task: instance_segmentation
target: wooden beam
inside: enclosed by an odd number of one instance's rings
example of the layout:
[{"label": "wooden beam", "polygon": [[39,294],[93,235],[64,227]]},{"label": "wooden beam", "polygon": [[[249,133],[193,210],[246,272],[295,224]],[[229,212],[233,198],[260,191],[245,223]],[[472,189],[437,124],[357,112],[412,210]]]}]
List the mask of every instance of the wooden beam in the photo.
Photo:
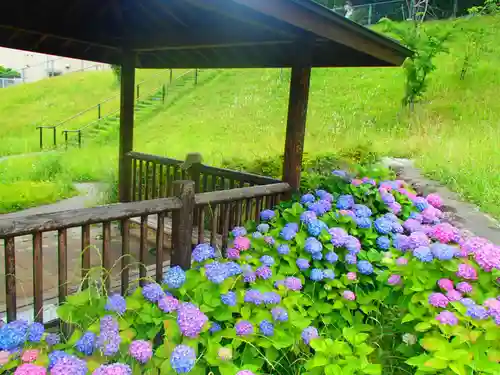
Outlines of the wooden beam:
[{"label": "wooden beam", "polygon": [[119,162],[119,202],[131,202],[132,166],[131,161],[127,154],[132,151],[133,147],[134,108],[135,102],[135,53],[129,50],[124,50],[121,71],[121,92],[120,115]]},{"label": "wooden beam", "polygon": [[288,114],[285,145],[283,168],[283,181],[289,184],[294,192],[298,191],[300,184],[301,167],[303,154],[306,121],[310,82],[311,66],[296,66],[292,67],[290,87]]}]

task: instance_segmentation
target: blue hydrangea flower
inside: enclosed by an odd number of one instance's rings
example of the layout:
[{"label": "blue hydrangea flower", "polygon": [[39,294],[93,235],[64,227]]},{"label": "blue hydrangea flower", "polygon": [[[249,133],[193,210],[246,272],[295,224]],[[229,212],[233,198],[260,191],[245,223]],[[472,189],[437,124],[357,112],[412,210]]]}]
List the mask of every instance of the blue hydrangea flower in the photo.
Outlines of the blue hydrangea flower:
[{"label": "blue hydrangea flower", "polygon": [[260,332],[265,336],[273,336],[274,334],[274,326],[271,322],[267,320],[263,320],[259,325]]},{"label": "blue hydrangea flower", "polygon": [[262,238],[263,236],[263,234],[257,231],[252,233],[252,238],[257,239]]},{"label": "blue hydrangea flower", "polygon": [[28,340],[33,343],[37,343],[41,341],[42,338],[45,331],[44,325],[40,323],[36,322],[31,324],[28,331]]},{"label": "blue hydrangea flower", "polygon": [[244,277],[244,282],[250,283],[254,283],[256,280],[256,276],[255,272],[251,271],[245,271],[243,275]]},{"label": "blue hydrangea flower", "polygon": [[413,200],[413,202],[414,206],[418,209],[417,210],[421,212],[426,209],[429,205],[426,199],[422,197],[418,197]]},{"label": "blue hydrangea flower", "polygon": [[331,279],[331,280],[335,279],[335,275],[336,276],[334,271],[330,269],[326,269],[324,270],[323,271],[323,275],[324,279]]},{"label": "blue hydrangea flower", "polygon": [[223,294],[221,296],[221,301],[226,305],[231,306],[235,306],[236,304],[236,296],[235,292],[231,291],[227,292],[229,293]]},{"label": "blue hydrangea flower", "polygon": [[234,227],[232,231],[231,232],[234,237],[246,236],[247,232],[245,228],[240,226],[241,227]]},{"label": "blue hydrangea flower", "polygon": [[351,209],[354,205],[355,204],[354,199],[352,195],[340,195],[337,200],[337,202],[336,207],[341,210],[346,210]]},{"label": "blue hydrangea flower", "polygon": [[393,225],[393,223],[389,220],[383,217],[380,217],[374,221],[374,226],[377,232],[384,235],[388,234],[392,231]]},{"label": "blue hydrangea flower", "polygon": [[330,211],[332,206],[331,201],[321,200],[318,201],[310,204],[309,203],[308,208],[309,210],[314,212],[316,215],[321,216],[325,214],[326,212]]},{"label": "blue hydrangea flower", "polygon": [[272,271],[269,267],[265,266],[260,266],[262,267],[257,268],[255,272],[257,276],[258,277],[264,280],[266,280],[272,277]]},{"label": "blue hydrangea flower", "polygon": [[305,224],[308,224],[310,221],[318,219],[317,218],[317,216],[315,212],[311,211],[305,211],[301,214],[300,219],[300,221]]},{"label": "blue hydrangea flower", "polygon": [[155,303],[165,295],[161,286],[155,283],[151,283],[146,285],[142,288],[142,294],[144,298],[153,303]]},{"label": "blue hydrangea flower", "polygon": [[324,200],[332,202],[333,200],[333,195],[328,192],[324,190],[319,189],[315,191],[316,195],[317,196],[318,196],[320,200]]},{"label": "blue hydrangea flower", "polygon": [[422,262],[426,262],[424,263],[431,262],[434,258],[434,257],[430,248],[428,247],[419,247],[414,250],[413,249],[413,254],[416,258]]},{"label": "blue hydrangea flower", "polygon": [[59,334],[54,333],[50,333],[46,335],[45,340],[48,346],[52,346],[56,345],[60,343],[60,338]]},{"label": "blue hydrangea flower", "polygon": [[288,245],[284,244],[282,244],[278,246],[277,249],[278,254],[283,255],[288,255],[290,253],[290,249]]},{"label": "blue hydrangea flower", "polygon": [[235,262],[228,262],[224,265],[226,266],[227,273],[229,277],[239,275],[243,272],[240,265]]},{"label": "blue hydrangea flower", "polygon": [[181,287],[184,283],[186,280],[186,275],[183,269],[179,266],[173,266],[175,267],[170,267],[166,272],[164,276],[163,282],[170,288],[173,289],[177,289]]},{"label": "blue hydrangea flower", "polygon": [[455,248],[449,245],[438,243],[433,243],[430,248],[434,257],[438,259],[443,261],[446,260],[450,260],[456,255],[457,251]]},{"label": "blue hydrangea flower", "polygon": [[358,227],[362,229],[370,229],[372,225],[372,222],[370,218],[364,217],[357,217],[355,220]]},{"label": "blue hydrangea flower", "polygon": [[94,351],[96,343],[96,337],[95,333],[91,332],[87,332],[76,342],[75,347],[78,351],[87,356],[91,356]]},{"label": "blue hydrangea flower", "polygon": [[[192,259],[196,262],[202,262],[216,257],[215,251],[213,247],[208,244],[203,243],[196,246],[193,250],[192,255]],[[237,227],[233,229],[233,234],[235,233],[239,235],[234,237],[237,237],[244,231],[246,235],[246,230],[241,227]]]},{"label": "blue hydrangea flower", "polygon": [[269,267],[273,265],[274,265],[275,261],[273,257],[268,255],[263,255],[260,259],[261,263]]},{"label": "blue hydrangea flower", "polygon": [[323,278],[324,277],[323,272],[321,269],[317,269],[315,268],[311,270],[310,279],[314,281],[321,281]]},{"label": "blue hydrangea flower", "polygon": [[389,249],[391,245],[391,240],[386,236],[381,236],[376,239],[376,241],[377,247],[380,249],[385,250]]},{"label": "blue hydrangea flower", "polygon": [[394,213],[390,212],[392,213],[387,213],[383,215],[383,218],[392,222],[399,222],[399,220],[397,216]]},{"label": "blue hydrangea flower", "polygon": [[304,247],[305,251],[311,254],[319,252],[321,252],[323,247],[322,243],[315,238],[314,237],[310,237],[306,239]]},{"label": "blue hydrangea flower", "polygon": [[356,254],[352,253],[347,253],[344,259],[345,263],[350,264],[356,264],[357,262],[357,258]]},{"label": "blue hydrangea flower", "polygon": [[303,195],[302,196],[300,200],[300,201],[302,204],[311,203],[315,201],[316,199],[313,194],[308,193]]},{"label": "blue hydrangea flower", "polygon": [[373,268],[372,264],[368,261],[364,260],[360,260],[357,264],[357,267],[360,273],[365,275],[369,275],[373,273]]},{"label": "blue hydrangea flower", "polygon": [[483,307],[478,305],[474,305],[467,308],[466,313],[466,315],[476,320],[482,320],[486,319],[489,315],[487,309]]},{"label": "blue hydrangea flower", "polygon": [[422,223],[423,219],[422,215],[416,212],[411,212],[409,216],[409,218],[414,219],[421,223]]},{"label": "blue hydrangea flower", "polygon": [[393,222],[392,225],[392,232],[394,233],[398,233],[400,234],[404,232],[404,229],[402,225],[398,222]]},{"label": "blue hydrangea flower", "polygon": [[335,170],[331,172],[333,173],[332,174],[339,177],[343,179],[348,179],[349,177],[347,172],[343,170]]},{"label": "blue hydrangea flower", "polygon": [[260,219],[263,221],[268,221],[272,220],[275,216],[275,212],[272,210],[267,209],[267,210],[262,211],[260,214]]},{"label": "blue hydrangea flower", "polygon": [[410,248],[410,241],[407,235],[397,234],[393,237],[393,247],[399,250],[404,252]]},{"label": "blue hydrangea flower", "polygon": [[461,304],[468,308],[475,306],[476,306],[475,300],[474,302],[471,298],[462,298],[460,301]]},{"label": "blue hydrangea flower", "polygon": [[390,193],[383,193],[385,194],[381,194],[381,198],[384,203],[386,204],[390,204],[395,203],[395,199],[394,196]]},{"label": "blue hydrangea flower", "polygon": [[220,331],[222,329],[220,325],[216,322],[211,322],[211,324],[209,330],[210,333],[214,333]]},{"label": "blue hydrangea flower", "polygon": [[195,364],[196,360],[196,354],[193,348],[189,346],[185,345],[179,345],[174,348],[171,355],[170,362],[173,370],[178,374],[190,372],[193,368]]},{"label": "blue hydrangea flower", "polygon": [[305,270],[309,268],[310,266],[309,261],[306,259],[302,258],[298,258],[296,261],[296,263],[297,267],[301,270]]},{"label": "blue hydrangea flower", "polygon": [[293,222],[291,223],[287,223],[284,228],[286,228],[292,230],[296,232],[299,230],[299,224]]},{"label": "blue hydrangea flower", "polygon": [[353,210],[356,216],[362,218],[362,217],[367,218],[371,216],[372,214],[372,212],[369,207],[366,206],[361,204],[356,204],[353,206]]},{"label": "blue hydrangea flower", "polygon": [[67,358],[72,356],[64,351],[56,350],[51,352],[48,355],[49,362],[48,367],[49,370],[51,370],[57,362],[64,358]]},{"label": "blue hydrangea flower", "polygon": [[268,224],[264,223],[260,224],[259,224],[256,229],[261,233],[265,234],[266,233],[269,231],[270,227]]},{"label": "blue hydrangea flower", "polygon": [[323,255],[322,252],[315,252],[317,253],[312,253],[311,256],[313,260],[317,260],[318,261],[323,259]]},{"label": "blue hydrangea flower", "polygon": [[110,296],[109,295],[107,302],[105,306],[105,310],[115,312],[121,315],[125,314],[126,308],[126,300],[119,294],[114,294]]},{"label": "blue hydrangea flower", "polygon": [[322,231],[322,230],[326,230],[327,232],[328,228],[327,226],[323,221],[316,219],[312,220],[307,223],[307,229],[309,234],[316,237],[319,236]]},{"label": "blue hydrangea flower", "polygon": [[284,227],[280,232],[280,237],[285,240],[288,241],[292,240],[296,235],[297,232],[292,229],[293,228]]},{"label": "blue hydrangea flower", "polygon": [[225,264],[214,261],[214,262],[206,264],[204,267],[206,276],[211,282],[218,284],[222,283],[228,276],[229,278],[228,269]]},{"label": "blue hydrangea flower", "polygon": [[271,310],[271,313],[274,321],[283,322],[289,321],[288,320],[288,313],[284,308],[278,307],[276,307]]},{"label": "blue hydrangea flower", "polygon": [[316,328],[311,326],[309,326],[303,330],[301,336],[304,342],[308,345],[309,345],[311,340],[319,337],[319,334]]},{"label": "blue hydrangea flower", "polygon": [[328,262],[333,264],[333,263],[337,262],[339,258],[337,254],[335,252],[331,251],[325,255],[325,260]]},{"label": "blue hydrangea flower", "polygon": [[281,297],[278,293],[274,292],[265,292],[263,295],[263,302],[267,305],[273,304],[277,304],[281,302]]}]

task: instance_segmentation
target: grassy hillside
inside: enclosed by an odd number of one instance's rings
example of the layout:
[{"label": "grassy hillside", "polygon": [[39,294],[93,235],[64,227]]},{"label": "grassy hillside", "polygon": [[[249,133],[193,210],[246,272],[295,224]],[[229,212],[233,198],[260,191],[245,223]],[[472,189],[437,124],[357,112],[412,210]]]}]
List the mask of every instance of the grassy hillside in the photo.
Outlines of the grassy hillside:
[{"label": "grassy hillside", "polygon": [[[382,155],[413,157],[429,175],[446,183],[470,200],[479,203],[483,209],[500,217],[500,209],[497,203],[500,199],[500,104],[496,96],[500,82],[500,48],[497,41],[500,37],[500,18],[485,17],[458,21],[453,40],[449,43],[450,53],[439,57],[437,61],[438,70],[431,75],[428,93],[411,116],[400,108],[404,79],[401,68],[331,69],[313,69],[305,148],[308,153],[348,153],[355,149],[369,150]],[[181,158],[188,152],[197,151],[202,153],[206,162],[217,165],[224,159],[233,158],[252,159],[256,157],[280,155],[283,149],[288,95],[289,70],[280,81],[280,70],[266,69],[249,70],[226,70],[179,98],[165,111],[157,112],[136,124],[135,150]],[[100,179],[115,171],[117,148],[116,142],[107,139],[106,143],[97,144],[81,151],[73,150],[62,156],[61,173],[66,178],[82,180]],[[463,82],[459,78],[467,36],[461,29],[485,30],[485,49]],[[452,28],[452,21],[430,22],[426,27]],[[26,164],[16,169],[22,174],[30,165]],[[14,167],[22,162],[14,160],[8,163]]]}]

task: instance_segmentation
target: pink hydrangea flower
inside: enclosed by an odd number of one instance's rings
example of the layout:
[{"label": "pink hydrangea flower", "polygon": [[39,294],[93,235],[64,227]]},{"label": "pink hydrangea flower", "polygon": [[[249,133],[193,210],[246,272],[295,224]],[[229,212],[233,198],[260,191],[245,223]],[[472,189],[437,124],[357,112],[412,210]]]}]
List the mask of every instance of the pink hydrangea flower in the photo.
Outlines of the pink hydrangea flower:
[{"label": "pink hydrangea flower", "polygon": [[23,362],[27,362],[28,363],[36,361],[36,358],[37,360],[39,354],[39,350],[33,349],[29,350],[27,350],[22,354],[21,359]]},{"label": "pink hydrangea flower", "polygon": [[437,283],[438,285],[442,290],[449,291],[454,289],[454,284],[452,280],[444,278],[441,278]]},{"label": "pink hydrangea flower", "polygon": [[401,206],[398,202],[395,202],[388,205],[389,209],[396,215],[398,215],[401,211],[402,207]]},{"label": "pink hydrangea flower", "polygon": [[343,292],[343,298],[347,300],[354,301],[356,298],[355,293],[351,291],[347,290]]},{"label": "pink hydrangea flower", "polygon": [[236,260],[240,258],[240,252],[239,250],[234,248],[229,248],[231,249],[228,249],[226,254],[228,259],[235,260]]},{"label": "pink hydrangea flower", "polygon": [[435,307],[439,307],[444,308],[448,305],[449,301],[447,297],[444,294],[440,293],[433,293],[429,296],[428,300],[429,304],[430,304]]},{"label": "pink hydrangea flower", "polygon": [[462,243],[461,244],[461,248],[467,255],[472,254],[474,254],[483,247],[491,243],[487,240],[487,239],[479,237],[472,237],[467,239]]},{"label": "pink hydrangea flower", "polygon": [[495,246],[492,244],[487,244],[476,251],[474,257],[479,266],[486,272],[490,272],[494,268],[500,269],[500,248]]},{"label": "pink hydrangea flower", "polygon": [[352,185],[357,186],[361,185],[364,182],[360,179],[353,179],[351,182]]},{"label": "pink hydrangea flower", "polygon": [[458,270],[456,274],[459,277],[468,280],[477,280],[478,277],[476,269],[470,265],[465,263],[463,263],[458,266]]},{"label": "pink hydrangea flower", "polygon": [[438,241],[442,243],[446,244],[455,240],[457,240],[457,236],[459,236],[459,232],[457,228],[448,223],[442,223],[435,225],[431,233],[431,236]]},{"label": "pink hydrangea flower", "polygon": [[233,244],[235,249],[242,251],[248,250],[250,247],[250,239],[246,238],[248,237],[243,237],[239,236],[234,239],[234,243]]},{"label": "pink hydrangea flower", "polygon": [[500,316],[500,302],[498,299],[494,298],[490,298],[486,300],[483,305],[488,308],[490,315],[495,316]]},{"label": "pink hydrangea flower", "polygon": [[378,190],[380,194],[381,195],[386,194],[390,191],[388,189],[384,187],[380,187]]},{"label": "pink hydrangea flower", "polygon": [[454,313],[444,310],[446,311],[442,311],[436,316],[436,320],[438,320],[441,324],[448,325],[455,325],[458,323],[458,319],[455,315]]},{"label": "pink hydrangea flower", "polygon": [[449,290],[446,295],[449,301],[458,301],[462,299],[462,295],[459,291],[455,290]]},{"label": "pink hydrangea flower", "polygon": [[47,373],[46,369],[43,367],[36,365],[28,363],[27,364],[23,364],[17,368],[15,372],[14,371],[14,375],[46,375]]},{"label": "pink hydrangea flower", "polygon": [[456,289],[460,292],[466,294],[471,294],[473,290],[473,288],[469,283],[465,282],[461,282],[457,284]]},{"label": "pink hydrangea flower", "polygon": [[8,363],[10,359],[10,353],[7,351],[0,351],[0,366],[4,365]]},{"label": "pink hydrangea flower", "polygon": [[388,282],[389,285],[396,285],[401,284],[402,280],[400,275],[394,274],[389,277]]},{"label": "pink hydrangea flower", "polygon": [[348,280],[353,281],[357,280],[357,274],[354,272],[348,272],[346,276]]},{"label": "pink hydrangea flower", "polygon": [[398,257],[396,261],[397,265],[403,266],[408,264],[408,259],[404,257]]},{"label": "pink hydrangea flower", "polygon": [[440,208],[442,205],[442,201],[441,197],[438,194],[432,193],[426,197],[427,202],[431,205],[436,208]]}]

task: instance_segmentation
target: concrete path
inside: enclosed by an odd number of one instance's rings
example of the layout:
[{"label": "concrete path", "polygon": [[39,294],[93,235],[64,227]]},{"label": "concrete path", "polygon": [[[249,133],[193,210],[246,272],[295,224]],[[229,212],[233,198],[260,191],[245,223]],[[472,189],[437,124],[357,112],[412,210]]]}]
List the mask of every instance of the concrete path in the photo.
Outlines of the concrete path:
[{"label": "concrete path", "polygon": [[458,228],[467,230],[478,236],[486,238],[494,244],[500,244],[500,223],[492,217],[482,212],[476,205],[463,201],[458,194],[451,191],[437,182],[424,177],[420,170],[414,166],[414,162],[408,159],[384,158],[383,164],[395,171],[398,177],[412,185],[419,194],[426,195],[430,193],[437,193],[442,197],[444,206],[443,209],[446,219]]},{"label": "concrete path", "polygon": [[34,152],[30,153],[18,154],[3,156],[0,157],[0,163],[7,160],[19,158],[28,157],[39,156],[43,155],[52,154],[59,152],[61,152],[57,150],[53,150],[49,151],[44,151]]}]

